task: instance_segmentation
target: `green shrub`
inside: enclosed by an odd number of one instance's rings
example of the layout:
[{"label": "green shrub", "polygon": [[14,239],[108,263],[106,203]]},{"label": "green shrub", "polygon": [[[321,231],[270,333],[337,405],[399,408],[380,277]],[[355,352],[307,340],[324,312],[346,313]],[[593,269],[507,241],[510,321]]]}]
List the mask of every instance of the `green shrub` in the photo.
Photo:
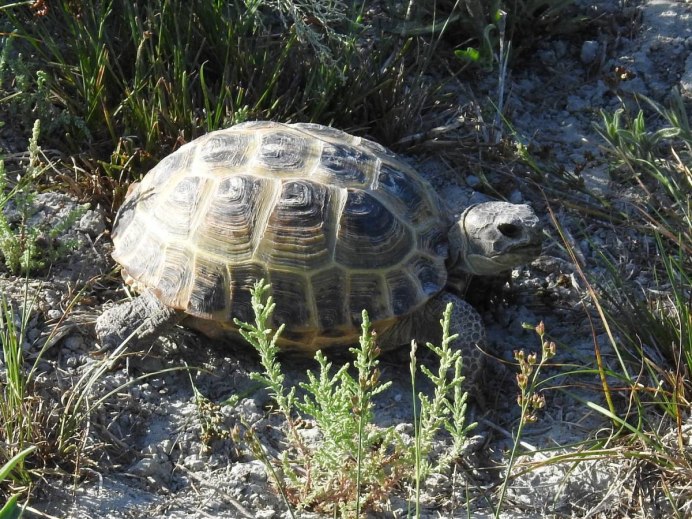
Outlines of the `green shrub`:
[{"label": "green shrub", "polygon": [[[353,371],[348,363],[335,370],[321,351],[314,356],[319,366],[318,374],[308,372],[308,381],[301,384],[304,394],[301,400],[296,397],[296,388],[287,389],[277,356],[278,352],[277,341],[283,329],[283,324],[275,333],[266,327],[275,305],[267,293],[269,286],[260,281],[254,286],[252,303],[256,318],[254,325],[236,321],[244,338],[258,351],[264,371],[252,376],[267,387],[279,411],[286,420],[289,445],[278,464],[278,470],[274,470],[274,460],[269,460],[253,429],[247,425],[245,437],[256,456],[263,460],[272,474],[279,489],[290,505],[346,516],[357,516],[365,509],[377,509],[387,502],[392,492],[404,485],[414,485],[416,493],[412,497],[418,502],[420,486],[431,472],[443,472],[460,457],[465,436],[474,425],[465,425],[466,394],[462,392],[461,353],[450,346],[456,337],[449,334],[451,306],[447,310],[441,324],[444,332],[441,346],[428,345],[440,361],[438,373],[434,373],[423,365],[422,370],[436,388],[431,398],[419,393],[419,413],[414,410],[415,440],[410,446],[393,427],[380,428],[373,425],[374,411],[373,398],[388,389],[392,382],[380,382],[379,353],[367,314],[363,312],[362,332],[359,347],[349,350],[354,354]],[[446,455],[430,460],[435,434],[447,429],[453,440],[452,450]],[[313,419],[322,438],[315,444],[303,441],[296,422],[301,417]],[[414,381],[418,372],[413,347],[411,370]]]}]

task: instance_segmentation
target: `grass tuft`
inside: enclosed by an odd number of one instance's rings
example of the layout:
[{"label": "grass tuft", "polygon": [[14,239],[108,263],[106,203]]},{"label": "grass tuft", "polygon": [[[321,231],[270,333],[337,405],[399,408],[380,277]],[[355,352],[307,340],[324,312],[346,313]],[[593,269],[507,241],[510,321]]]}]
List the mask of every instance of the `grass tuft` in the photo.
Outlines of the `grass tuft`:
[{"label": "grass tuft", "polygon": [[[28,455],[34,452],[36,448],[35,446],[30,446],[19,452],[6,462],[0,469],[0,484],[12,476],[12,474]],[[21,493],[15,493],[8,498],[0,509],[0,519],[13,519],[22,515],[18,502],[21,497]]]},{"label": "grass tuft", "polygon": [[[692,161],[692,135],[683,100],[675,93],[668,108],[661,106],[645,98],[634,112],[624,106],[610,114],[603,113],[600,128],[612,166],[611,178],[617,190],[592,216],[607,218],[611,225],[610,234],[617,237],[616,246],[604,241],[592,244],[598,252],[593,263],[578,254],[573,243],[554,216],[554,221],[588,296],[582,304],[592,329],[596,366],[587,372],[599,374],[606,405],[584,400],[589,410],[597,412],[611,424],[610,435],[592,445],[588,456],[615,463],[625,458],[632,461],[632,470],[651,474],[646,486],[656,504],[666,515],[684,517],[688,511],[690,469],[692,458],[684,443],[689,431],[689,412],[691,404],[692,344],[692,255],[692,175],[689,165]],[[551,458],[550,463],[578,458],[572,453]],[[637,511],[641,503],[631,502],[628,511]],[[603,344],[597,337],[603,333],[609,344]],[[627,481],[617,483],[636,492]],[[524,363],[531,364],[525,356]]]},{"label": "grass tuft", "polygon": [[[607,278],[600,281],[600,290],[610,320],[621,334],[629,351],[640,358],[655,359],[657,354],[676,368],[677,374],[666,374],[664,367],[651,360],[648,364],[652,378],[661,382],[668,390],[661,393],[666,398],[683,398],[676,405],[689,403],[692,387],[688,382],[692,373],[692,221],[692,171],[689,166],[692,161],[692,133],[682,100],[677,93],[668,109],[646,100],[658,118],[658,129],[648,129],[643,109],[631,118],[622,108],[610,116],[603,114],[602,135],[608,143],[608,150],[614,159],[616,168],[613,174],[630,186],[633,193],[625,202],[634,226],[644,238],[642,242],[646,247],[638,261],[644,264],[643,277],[644,284],[631,284],[613,256],[603,255],[603,262],[607,269]],[[681,410],[675,411],[667,403],[663,406],[676,414]]]},{"label": "grass tuft", "polygon": [[[2,346],[4,374],[2,393],[0,400],[0,413],[3,425],[1,435],[3,443],[1,450],[3,459],[9,460],[33,445],[33,441],[37,436],[35,429],[36,421],[36,400],[27,393],[27,377],[24,362],[24,345],[26,338],[26,330],[30,312],[27,307],[20,315],[18,321],[13,308],[3,293],[0,297],[0,342]],[[23,457],[15,462],[9,475],[14,483],[26,487],[32,482]]]},{"label": "grass tuft", "polygon": [[[45,100],[50,100],[51,110],[72,115],[61,120],[72,152],[83,151],[85,142],[91,144],[90,152],[108,165],[110,152],[125,139],[133,140],[138,152],[134,166],[148,166],[180,144],[211,130],[252,119],[320,122],[343,127],[370,128],[376,138],[389,137],[388,145],[406,133],[416,121],[432,83],[422,81],[435,49],[417,38],[394,38],[364,17],[364,13],[345,2],[310,0],[302,2],[252,1],[238,3],[172,0],[135,4],[121,0],[102,2],[90,0],[81,3],[61,2],[47,4],[42,16],[23,5],[4,6],[0,11],[14,28],[6,38],[15,50],[6,57],[27,56],[37,63]],[[28,70],[20,76],[28,78],[26,87],[12,82],[4,87],[24,103],[33,103],[26,95],[39,73]],[[426,47],[426,60],[416,56]]]}]

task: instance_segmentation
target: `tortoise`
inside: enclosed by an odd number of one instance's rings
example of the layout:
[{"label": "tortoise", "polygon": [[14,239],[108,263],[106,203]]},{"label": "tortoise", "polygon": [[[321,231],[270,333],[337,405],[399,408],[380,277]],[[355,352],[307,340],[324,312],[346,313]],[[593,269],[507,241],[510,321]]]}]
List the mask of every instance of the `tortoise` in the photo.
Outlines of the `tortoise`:
[{"label": "tortoise", "polygon": [[358,343],[362,310],[367,310],[382,349],[408,344],[411,339],[434,342],[441,337],[439,319],[448,302],[453,302],[452,333],[458,333],[467,373],[476,373],[480,367],[484,330],[479,314],[461,297],[471,275],[494,275],[534,259],[540,253],[542,232],[538,217],[528,205],[493,202],[471,205],[455,216],[425,179],[397,155],[375,142],[318,124],[288,124],[255,121],[212,132],[180,147],[131,187],[115,221],[112,234],[114,259],[121,265],[123,278],[141,295],[101,314],[96,328],[102,347],[116,345],[132,334],[139,341],[153,340],[172,324],[179,321],[214,338],[238,335],[234,320],[253,321],[250,290],[260,277],[269,282],[276,306],[273,325],[286,324],[278,346],[306,352]]}]

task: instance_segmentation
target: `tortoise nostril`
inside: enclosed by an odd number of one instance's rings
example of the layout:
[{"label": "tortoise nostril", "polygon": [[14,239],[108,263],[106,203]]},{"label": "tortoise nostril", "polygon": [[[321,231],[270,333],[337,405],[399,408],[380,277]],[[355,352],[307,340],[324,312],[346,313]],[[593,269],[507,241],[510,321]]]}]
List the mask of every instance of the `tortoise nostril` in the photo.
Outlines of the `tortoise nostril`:
[{"label": "tortoise nostril", "polygon": [[502,223],[498,225],[498,229],[501,234],[509,238],[518,238],[521,234],[521,228],[514,224],[506,223]]}]

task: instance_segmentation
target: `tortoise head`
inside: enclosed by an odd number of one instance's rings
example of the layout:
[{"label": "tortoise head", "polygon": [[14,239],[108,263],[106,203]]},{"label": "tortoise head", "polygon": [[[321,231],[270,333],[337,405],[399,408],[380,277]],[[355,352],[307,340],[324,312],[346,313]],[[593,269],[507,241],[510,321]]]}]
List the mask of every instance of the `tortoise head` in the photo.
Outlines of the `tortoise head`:
[{"label": "tortoise head", "polygon": [[450,231],[449,237],[450,253],[448,268],[450,275],[450,281],[453,286],[455,277],[466,278],[464,274],[481,275],[494,275],[531,261],[540,254],[542,241],[542,227],[538,217],[530,206],[523,204],[513,204],[505,202],[486,202],[471,206],[463,212]]}]

